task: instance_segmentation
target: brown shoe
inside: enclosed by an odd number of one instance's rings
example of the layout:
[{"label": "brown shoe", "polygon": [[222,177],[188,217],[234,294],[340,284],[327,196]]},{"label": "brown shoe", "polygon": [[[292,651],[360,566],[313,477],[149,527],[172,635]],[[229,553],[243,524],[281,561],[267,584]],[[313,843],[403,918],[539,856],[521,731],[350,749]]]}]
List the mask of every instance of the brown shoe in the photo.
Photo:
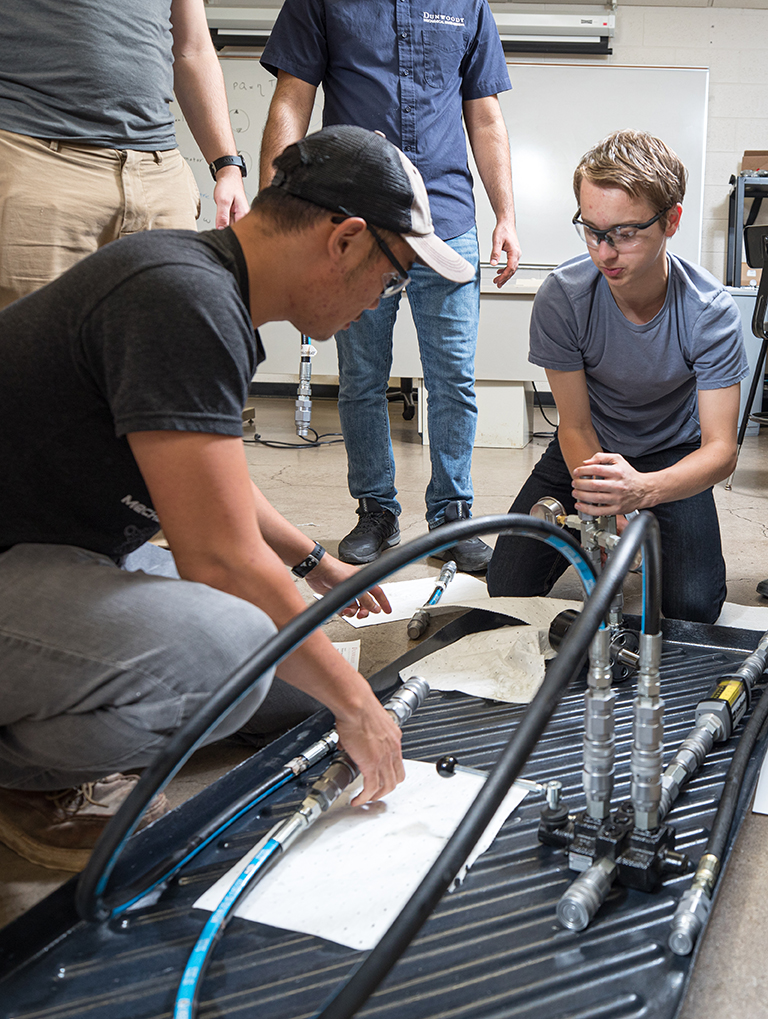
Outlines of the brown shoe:
[{"label": "brown shoe", "polygon": [[[89,782],[75,788],[46,792],[0,789],[0,841],[28,861],[50,869],[74,871],[82,870],[106,824],[117,811],[137,783],[139,776],[116,773],[94,782]],[[151,802],[138,827],[143,828],[167,812],[170,806],[164,794],[160,793]]]}]

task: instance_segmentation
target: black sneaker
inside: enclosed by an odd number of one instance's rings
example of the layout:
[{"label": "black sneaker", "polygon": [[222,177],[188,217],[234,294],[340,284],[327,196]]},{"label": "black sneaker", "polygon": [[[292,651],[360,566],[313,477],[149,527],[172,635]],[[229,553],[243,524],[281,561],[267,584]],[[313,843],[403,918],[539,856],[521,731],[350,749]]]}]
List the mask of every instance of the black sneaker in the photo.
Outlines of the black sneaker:
[{"label": "black sneaker", "polygon": [[[470,573],[485,572],[494,550],[478,537],[460,540],[454,546],[433,554],[434,557],[444,561],[454,560],[459,571]],[[451,523],[456,521],[470,518],[471,514],[466,501],[457,501],[448,504],[445,510],[443,523]]]},{"label": "black sneaker", "polygon": [[377,559],[385,549],[397,545],[401,539],[397,518],[393,513],[385,509],[373,498],[361,498],[357,512],[359,521],[352,531],[340,541],[338,551],[338,558],[343,562],[356,565],[366,564]]},{"label": "black sneaker", "polygon": [[757,584],[756,591],[762,596],[768,598],[768,580],[762,580]]}]

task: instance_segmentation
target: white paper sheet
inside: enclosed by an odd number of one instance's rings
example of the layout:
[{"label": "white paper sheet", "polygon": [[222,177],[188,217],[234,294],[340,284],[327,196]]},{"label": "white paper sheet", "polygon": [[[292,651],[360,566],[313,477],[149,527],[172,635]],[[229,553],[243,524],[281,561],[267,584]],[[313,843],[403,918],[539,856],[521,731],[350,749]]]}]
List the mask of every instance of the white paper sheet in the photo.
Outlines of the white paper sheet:
[{"label": "white paper sheet", "polygon": [[[368,615],[364,620],[353,617],[342,617],[354,627],[362,627],[400,620],[409,620],[417,609],[423,606],[434,590],[437,577],[426,578],[383,584],[382,587],[392,605],[392,614],[381,613]],[[467,601],[487,595],[487,589],[484,582],[470,575],[459,573],[452,580],[443,594],[439,604],[443,606],[463,605]]]},{"label": "white paper sheet", "polygon": [[768,757],[766,757],[761,768],[755,793],[752,810],[756,813],[768,814]]},{"label": "white paper sheet", "polygon": [[[373,949],[408,900],[434,862],[483,784],[483,775],[458,771],[451,779],[440,778],[433,764],[406,760],[406,779],[385,800],[355,808],[339,803],[294,844],[237,909],[237,915],[247,919],[318,936],[360,950]],[[467,862],[467,867],[488,848],[507,816],[519,805],[527,791],[514,785]],[[197,908],[213,910],[252,854],[252,850],[194,903]]]},{"label": "white paper sheet", "polygon": [[733,603],[725,602],[716,623],[720,625],[764,632],[768,630],[768,607],[758,606],[746,606]]},{"label": "white paper sheet", "polygon": [[473,696],[520,704],[529,703],[544,678],[546,660],[554,655],[548,641],[549,625],[558,613],[567,608],[581,609],[581,602],[543,598],[496,598],[475,601],[471,606],[504,613],[533,625],[509,627],[467,635],[460,640],[425,657],[400,671],[400,678],[404,681],[414,675],[422,676],[435,690],[458,690]]},{"label": "white paper sheet", "polygon": [[352,667],[357,670],[359,667],[359,663],[361,647],[361,639],[353,641],[341,642],[333,642],[333,646]]}]

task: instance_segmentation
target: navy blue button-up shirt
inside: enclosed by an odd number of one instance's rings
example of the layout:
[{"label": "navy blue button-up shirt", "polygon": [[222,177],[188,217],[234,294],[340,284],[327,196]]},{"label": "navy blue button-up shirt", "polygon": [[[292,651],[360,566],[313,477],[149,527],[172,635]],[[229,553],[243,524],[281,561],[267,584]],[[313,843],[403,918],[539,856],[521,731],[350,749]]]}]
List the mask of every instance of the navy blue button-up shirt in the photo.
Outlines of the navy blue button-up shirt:
[{"label": "navy blue button-up shirt", "polygon": [[425,179],[436,233],[445,240],[461,235],[473,226],[475,213],[462,119],[462,103],[508,90],[511,85],[497,29],[486,0],[439,0],[428,10],[414,0],[285,0],[260,62],[275,76],[280,69],[314,86],[323,85],[325,98],[323,126],[344,123],[381,131],[410,157]]}]

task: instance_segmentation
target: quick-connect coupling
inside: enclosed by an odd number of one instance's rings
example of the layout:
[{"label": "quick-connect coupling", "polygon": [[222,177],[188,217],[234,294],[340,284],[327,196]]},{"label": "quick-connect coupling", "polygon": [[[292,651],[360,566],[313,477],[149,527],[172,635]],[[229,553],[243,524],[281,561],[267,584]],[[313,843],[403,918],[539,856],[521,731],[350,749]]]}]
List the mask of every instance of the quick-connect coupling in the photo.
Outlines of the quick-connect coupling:
[{"label": "quick-connect coupling", "polygon": [[607,897],[617,870],[616,862],[604,856],[579,875],[558,902],[556,910],[557,917],[561,924],[570,930],[579,931],[584,930]]},{"label": "quick-connect coupling", "polygon": [[662,775],[662,787],[659,808],[659,821],[664,818],[679,794],[681,788],[696,772],[702,764],[718,738],[718,734],[721,730],[720,720],[712,714],[706,714],[699,718],[695,727],[686,737]]},{"label": "quick-connect coupling", "polygon": [[758,682],[766,668],[766,664],[768,660],[768,631],[762,635],[755,651],[746,658],[739,667],[735,670],[735,674],[744,680],[750,689]]},{"label": "quick-connect coupling", "polygon": [[405,723],[418,708],[423,704],[429,693],[428,683],[423,678],[414,676],[408,679],[392,696],[384,705],[386,710],[390,713],[397,724],[402,728]]},{"label": "quick-connect coupling", "polygon": [[607,817],[610,811],[610,802],[613,789],[613,780],[615,749],[614,712],[615,693],[612,689],[602,690],[587,689],[585,700],[585,724],[582,777],[588,813],[591,817],[599,819]]},{"label": "quick-connect coupling", "polygon": [[288,762],[286,766],[296,775],[301,774],[329,753],[336,749],[338,745],[338,734],[336,730],[332,729],[299,755]]},{"label": "quick-connect coupling", "polygon": [[660,695],[660,668],[662,645],[662,638],[660,633],[654,635],[642,633],[639,636],[639,665],[637,681],[637,692],[639,696],[653,698]]},{"label": "quick-connect coupling", "polygon": [[359,773],[357,767],[348,755],[342,751],[334,760],[320,777],[313,784],[308,795],[303,802],[301,810],[311,801],[317,804],[322,813],[326,812],[332,804],[356,778]]},{"label": "quick-connect coupling", "polygon": [[676,910],[672,921],[668,944],[673,953],[680,956],[685,956],[690,954],[707,919],[711,908],[711,897],[720,867],[720,862],[717,857],[711,854],[705,854],[699,864],[691,888],[684,893]]},{"label": "quick-connect coupling", "polygon": [[652,830],[658,828],[663,758],[663,715],[664,703],[660,695],[661,634],[652,635],[641,632],[639,642],[639,667],[637,683],[637,695],[634,702],[633,742],[631,752],[631,797],[635,812],[635,824],[639,829]]},{"label": "quick-connect coupling", "polygon": [[582,777],[588,813],[593,818],[602,819],[609,815],[613,784],[613,774],[615,750],[614,717],[615,694],[611,688],[612,674],[610,659],[610,631],[603,627],[595,635],[590,646],[590,662],[587,680],[588,685],[585,697],[583,755]]},{"label": "quick-connect coupling", "polygon": [[650,707],[642,704],[636,707],[635,731],[631,754],[631,798],[635,812],[635,826],[641,829],[652,830],[658,827],[661,791],[662,757],[663,751],[661,718],[663,713],[663,703]]}]

